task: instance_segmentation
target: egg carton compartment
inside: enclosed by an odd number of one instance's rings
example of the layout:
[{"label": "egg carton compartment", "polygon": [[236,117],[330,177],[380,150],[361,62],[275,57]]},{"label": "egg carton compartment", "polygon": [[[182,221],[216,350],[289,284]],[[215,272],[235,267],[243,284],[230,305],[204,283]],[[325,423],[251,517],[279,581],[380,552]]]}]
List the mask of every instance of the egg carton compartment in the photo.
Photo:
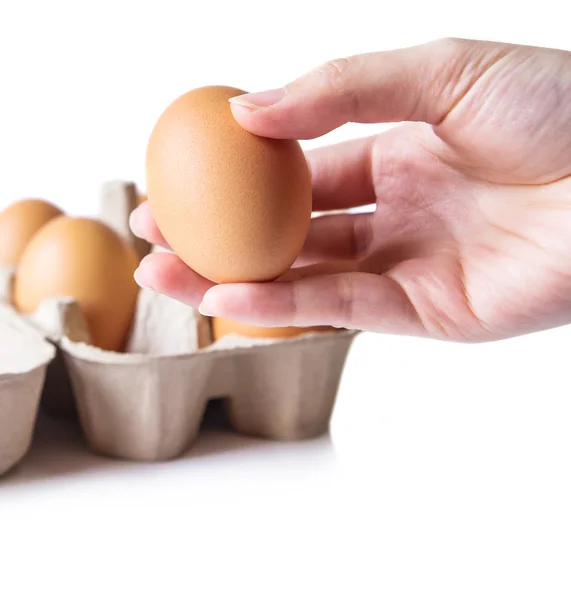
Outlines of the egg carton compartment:
[{"label": "egg carton compartment", "polygon": [[[174,459],[188,449],[196,439],[210,400],[223,398],[228,420],[235,430],[246,435],[285,440],[315,437],[328,429],[345,361],[356,332],[344,330],[306,333],[296,338],[280,339],[256,339],[228,335],[213,344],[209,319],[187,306],[149,290],[140,290],[125,353],[104,351],[91,344],[87,327],[79,306],[70,298],[45,300],[36,313],[25,317],[10,309],[12,318],[55,344],[56,350],[43,364],[44,374],[47,367],[43,397],[50,412],[68,414],[75,408],[87,441],[93,451],[117,458],[140,461],[160,461]],[[128,216],[136,201],[132,184],[113,182],[106,185],[102,197],[102,220],[135,244],[128,228]],[[0,284],[0,296],[8,310],[11,286],[7,276]],[[14,388],[9,395],[14,403],[19,403],[18,392]],[[136,245],[141,256],[150,250],[147,245]],[[41,392],[42,379],[36,383]]]},{"label": "egg carton compartment", "polygon": [[[89,341],[89,335],[85,321],[77,304],[70,298],[49,299],[43,302],[34,314],[24,316],[19,314],[12,306],[11,299],[12,283],[15,273],[13,269],[0,266],[0,312],[10,321],[12,330],[17,327],[19,331],[26,331],[50,344],[54,354],[46,365],[46,371],[41,390],[40,406],[46,413],[56,417],[72,418],[76,417],[75,399],[61,349],[58,343],[64,335],[70,335],[78,341]],[[4,366],[8,352],[13,353],[13,360],[25,351],[23,346],[15,344],[10,348],[11,338],[8,334],[7,324],[4,330],[0,329],[0,342],[4,348],[4,360],[0,360],[0,371]]]},{"label": "egg carton compartment", "polygon": [[12,469],[26,454],[30,446],[38,411],[41,393],[44,385],[47,367],[55,355],[55,349],[53,345],[45,341],[41,335],[25,323],[0,297],[0,476]]},{"label": "egg carton compartment", "polygon": [[[229,336],[204,347],[201,341],[207,333],[207,320],[193,309],[144,289],[139,298],[138,314],[131,341],[137,340],[136,352],[116,354],[63,338],[62,349],[76,395],[80,420],[89,443],[99,453],[132,460],[157,461],[175,458],[191,446],[197,437],[209,400],[223,398],[230,423],[239,433],[281,440],[299,439],[321,435],[328,428],[343,367],[354,333],[345,331],[310,333],[288,340],[255,340],[238,336]],[[159,315],[167,315],[176,328],[165,328]]]},{"label": "egg carton compartment", "polygon": [[[71,298],[57,298],[45,300],[35,313],[21,318],[37,329],[44,337],[55,345],[55,357],[49,362],[40,404],[41,409],[50,416],[71,419],[77,418],[76,402],[59,342],[64,335],[69,335],[73,330],[73,340],[89,342],[89,336],[87,326],[79,308]],[[109,181],[102,186],[100,196],[100,213],[98,218],[110,227],[135,248],[141,258],[150,251],[150,244],[132,235],[128,222],[130,214],[138,204],[138,195],[136,186],[132,182]],[[5,267],[0,267],[0,303],[11,305],[12,283],[15,274],[15,270]]]},{"label": "egg carton compartment", "polygon": [[52,379],[45,378],[44,396],[56,401],[62,392],[66,399],[69,388],[87,441],[95,452],[118,458],[142,461],[161,461],[175,458],[189,448],[196,439],[209,402],[223,397],[229,423],[239,432],[247,435],[282,440],[302,439],[323,434],[328,428],[345,360],[355,333],[348,331],[312,332],[284,340],[255,339],[232,334],[211,344],[210,320],[188,306],[149,290],[141,290],[131,334],[124,354],[99,349],[90,344],[88,331],[78,306],[70,299],[46,300],[34,315],[23,317],[5,305],[13,320],[34,333],[41,340],[39,332],[55,343],[58,352],[50,345],[52,353],[43,368],[54,369]]}]

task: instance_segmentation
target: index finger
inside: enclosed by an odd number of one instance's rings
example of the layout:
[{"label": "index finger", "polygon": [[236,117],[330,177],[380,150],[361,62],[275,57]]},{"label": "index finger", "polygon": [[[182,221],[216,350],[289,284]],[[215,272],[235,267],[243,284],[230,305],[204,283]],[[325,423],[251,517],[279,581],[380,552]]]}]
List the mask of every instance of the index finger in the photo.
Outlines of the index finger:
[{"label": "index finger", "polygon": [[160,231],[152,215],[149,201],[144,201],[131,213],[129,221],[130,228],[134,235],[149,242],[150,244],[170,250],[169,245]]},{"label": "index finger", "polygon": [[365,54],[330,61],[280,89],[238,96],[231,99],[233,115],[242,127],[259,136],[292,139],[313,139],[331,131],[348,122],[369,123],[392,123],[408,121],[421,121],[433,125],[441,123],[485,72],[515,47],[509,44],[457,39],[444,39],[417,46],[389,51]]}]

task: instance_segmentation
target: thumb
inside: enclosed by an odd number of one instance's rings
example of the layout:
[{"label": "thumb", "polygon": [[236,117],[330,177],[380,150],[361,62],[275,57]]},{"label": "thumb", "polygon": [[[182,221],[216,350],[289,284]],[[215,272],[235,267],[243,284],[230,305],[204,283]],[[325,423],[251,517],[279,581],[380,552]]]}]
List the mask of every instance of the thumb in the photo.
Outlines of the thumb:
[{"label": "thumb", "polygon": [[234,116],[240,125],[251,132],[266,137],[302,139],[316,138],[348,122],[371,123],[413,121],[421,121],[434,125],[441,123],[452,109],[491,66],[510,51],[511,46],[507,44],[456,39],[444,39],[413,47],[355,56],[331,61],[301,77],[283,88],[238,96],[230,99]]},{"label": "thumb", "polygon": [[261,327],[295,326],[299,327],[332,326],[360,330],[409,335],[427,335],[411,302],[399,284],[389,277],[360,272],[322,275],[293,281],[256,284],[223,284],[215,286],[206,291],[199,309],[204,315],[222,317]]}]

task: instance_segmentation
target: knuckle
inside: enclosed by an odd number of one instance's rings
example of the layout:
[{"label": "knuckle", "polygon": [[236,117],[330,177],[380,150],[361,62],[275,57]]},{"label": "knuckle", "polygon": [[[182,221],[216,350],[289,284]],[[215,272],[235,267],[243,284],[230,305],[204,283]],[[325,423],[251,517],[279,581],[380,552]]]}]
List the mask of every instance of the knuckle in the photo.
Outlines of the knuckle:
[{"label": "knuckle", "polygon": [[342,325],[348,325],[353,322],[354,306],[354,291],[351,278],[343,275],[338,275],[335,280],[336,290],[336,297],[338,301],[338,308],[337,312],[339,316],[339,323]]},{"label": "knuckle", "polygon": [[362,104],[360,90],[355,88],[354,75],[356,58],[338,58],[324,63],[318,70],[318,76],[322,83],[323,87],[327,90],[330,95],[335,96],[340,104],[345,107],[347,115],[354,115],[359,114]]},{"label": "knuckle", "polygon": [[300,321],[302,309],[302,305],[301,290],[299,284],[293,283],[288,286],[287,305],[286,313],[290,324],[296,324]]},{"label": "knuckle", "polygon": [[359,215],[354,219],[351,234],[351,257],[355,259],[360,259],[369,252],[372,242],[374,233],[373,231],[372,220],[368,216],[370,215]]},{"label": "knuckle", "polygon": [[453,37],[443,37],[437,39],[433,41],[431,45],[436,49],[445,52],[450,52],[454,54],[460,50],[465,49],[470,43],[469,41],[461,38]]},{"label": "knuckle", "polygon": [[456,37],[445,37],[435,40],[432,44],[433,55],[435,62],[440,63],[440,70],[449,73],[451,70],[451,66],[461,66],[470,63],[471,59],[475,57],[479,57],[486,48],[483,43]]},{"label": "knuckle", "polygon": [[338,90],[344,88],[349,71],[351,70],[352,62],[349,58],[337,58],[339,59],[334,59],[327,62],[320,68],[321,74],[326,80],[330,87]]}]

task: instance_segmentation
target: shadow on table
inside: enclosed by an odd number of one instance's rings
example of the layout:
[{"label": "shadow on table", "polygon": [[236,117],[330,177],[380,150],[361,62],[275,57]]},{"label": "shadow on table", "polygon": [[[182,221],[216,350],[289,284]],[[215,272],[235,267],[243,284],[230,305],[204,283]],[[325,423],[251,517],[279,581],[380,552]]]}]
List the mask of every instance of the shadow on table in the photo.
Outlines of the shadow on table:
[{"label": "shadow on table", "polygon": [[[41,480],[103,470],[108,471],[117,471],[131,469],[135,463],[94,454],[89,448],[85,440],[79,423],[73,419],[58,419],[40,413],[31,449],[26,457],[10,472],[0,478],[0,489],[15,485],[31,483]],[[207,410],[198,439],[177,461],[201,459],[207,456],[239,451],[265,445],[273,448],[276,442],[240,435],[232,431],[227,422],[222,402],[212,401]],[[328,434],[325,439],[331,444]]]}]

